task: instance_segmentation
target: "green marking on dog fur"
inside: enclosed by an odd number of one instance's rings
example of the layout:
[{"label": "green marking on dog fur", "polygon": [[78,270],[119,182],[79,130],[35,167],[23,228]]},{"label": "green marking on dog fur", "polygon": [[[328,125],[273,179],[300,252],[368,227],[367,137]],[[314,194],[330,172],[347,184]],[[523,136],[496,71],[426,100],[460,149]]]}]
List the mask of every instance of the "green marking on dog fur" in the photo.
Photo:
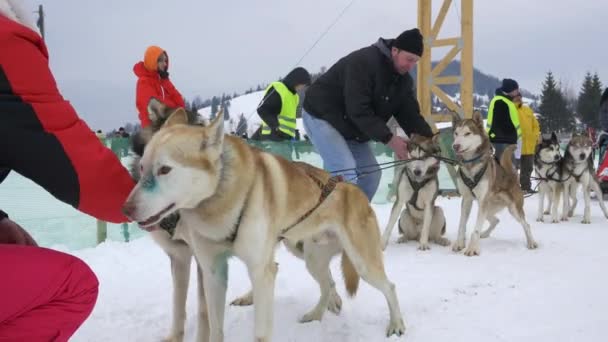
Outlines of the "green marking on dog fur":
[{"label": "green marking on dog fur", "polygon": [[227,287],[228,275],[228,260],[232,255],[229,251],[225,251],[215,256],[213,266],[213,274],[219,276],[222,281],[224,287]]}]

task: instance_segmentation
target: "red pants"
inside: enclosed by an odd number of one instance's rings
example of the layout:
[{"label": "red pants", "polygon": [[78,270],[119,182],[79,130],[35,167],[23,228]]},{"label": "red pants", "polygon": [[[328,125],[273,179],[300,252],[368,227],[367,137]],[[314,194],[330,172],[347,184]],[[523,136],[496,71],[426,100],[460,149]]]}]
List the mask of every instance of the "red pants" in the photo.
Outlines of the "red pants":
[{"label": "red pants", "polygon": [[17,341],[37,342],[42,341],[67,341],[90,314],[95,304],[98,293],[98,280],[90,268],[81,260],[73,256],[53,250],[43,248],[0,244],[0,342]]}]

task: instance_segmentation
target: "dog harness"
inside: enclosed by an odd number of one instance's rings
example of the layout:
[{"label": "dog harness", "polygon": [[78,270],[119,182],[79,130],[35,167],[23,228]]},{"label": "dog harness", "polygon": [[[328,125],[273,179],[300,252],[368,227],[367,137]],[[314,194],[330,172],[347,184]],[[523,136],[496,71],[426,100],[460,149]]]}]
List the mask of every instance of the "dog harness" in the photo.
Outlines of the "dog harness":
[{"label": "dog harness", "polygon": [[414,191],[412,195],[407,203],[413,207],[415,209],[419,211],[423,211],[423,209],[419,208],[417,205],[417,201],[419,193],[420,190],[431,181],[435,178],[428,178],[424,180],[421,182],[416,182],[411,179],[407,171],[406,172],[406,176],[408,180],[410,185]]},{"label": "dog harness", "polygon": [[475,196],[473,190],[478,184],[487,169],[489,162],[487,162],[478,173],[473,176],[473,180],[464,175],[462,168],[459,168],[459,173],[461,178],[463,182],[470,190],[473,195],[474,198]]},{"label": "dog harness", "polygon": [[[288,231],[300,223],[312,214],[327,198],[335,188],[338,183],[344,181],[343,175],[332,176],[325,184],[315,176],[308,172],[307,174],[317,185],[321,189],[321,193],[318,202],[294,223],[281,231],[282,234]],[[280,241],[283,238],[279,238]]]}]

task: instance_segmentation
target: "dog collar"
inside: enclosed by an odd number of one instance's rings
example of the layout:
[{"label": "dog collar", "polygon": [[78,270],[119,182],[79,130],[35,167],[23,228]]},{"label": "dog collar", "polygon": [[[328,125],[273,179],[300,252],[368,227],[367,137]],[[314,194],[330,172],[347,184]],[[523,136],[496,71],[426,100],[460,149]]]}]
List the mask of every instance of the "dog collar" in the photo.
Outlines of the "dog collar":
[{"label": "dog collar", "polygon": [[461,160],[461,163],[465,164],[472,163],[473,163],[480,160],[482,158],[482,154],[478,155],[478,156],[471,159],[465,160]]}]

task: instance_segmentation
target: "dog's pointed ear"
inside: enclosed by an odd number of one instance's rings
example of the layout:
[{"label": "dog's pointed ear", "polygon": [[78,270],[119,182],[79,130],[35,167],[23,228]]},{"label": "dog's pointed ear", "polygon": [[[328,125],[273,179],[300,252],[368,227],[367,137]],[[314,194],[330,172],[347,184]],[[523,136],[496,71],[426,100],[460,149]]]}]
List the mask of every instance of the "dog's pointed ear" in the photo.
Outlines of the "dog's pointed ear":
[{"label": "dog's pointed ear", "polygon": [[473,120],[478,126],[483,128],[484,124],[483,123],[483,118],[481,114],[482,113],[478,111],[474,111],[472,118]]},{"label": "dog's pointed ear", "polygon": [[551,141],[558,142],[558,138],[555,131],[554,130],[551,134]]},{"label": "dog's pointed ear", "polygon": [[223,143],[224,135],[224,119],[223,108],[220,108],[215,117],[208,126],[205,127],[207,139],[204,140],[202,146],[201,144],[201,149],[203,149],[209,145],[220,145]]},{"label": "dog's pointed ear", "polygon": [[435,135],[432,136],[432,140],[433,144],[439,145],[440,143],[440,141],[441,135],[439,131],[433,134]]},{"label": "dog's pointed ear", "polygon": [[179,108],[173,112],[167,119],[165,123],[163,124],[163,128],[172,126],[178,124],[187,124],[188,122],[188,116],[186,112],[183,108]]},{"label": "dog's pointed ear", "polygon": [[153,97],[149,99],[148,106],[147,105],[148,116],[151,122],[155,123],[156,124],[160,122],[164,119],[165,119],[164,114],[166,110],[167,107],[160,101],[157,98]]}]

